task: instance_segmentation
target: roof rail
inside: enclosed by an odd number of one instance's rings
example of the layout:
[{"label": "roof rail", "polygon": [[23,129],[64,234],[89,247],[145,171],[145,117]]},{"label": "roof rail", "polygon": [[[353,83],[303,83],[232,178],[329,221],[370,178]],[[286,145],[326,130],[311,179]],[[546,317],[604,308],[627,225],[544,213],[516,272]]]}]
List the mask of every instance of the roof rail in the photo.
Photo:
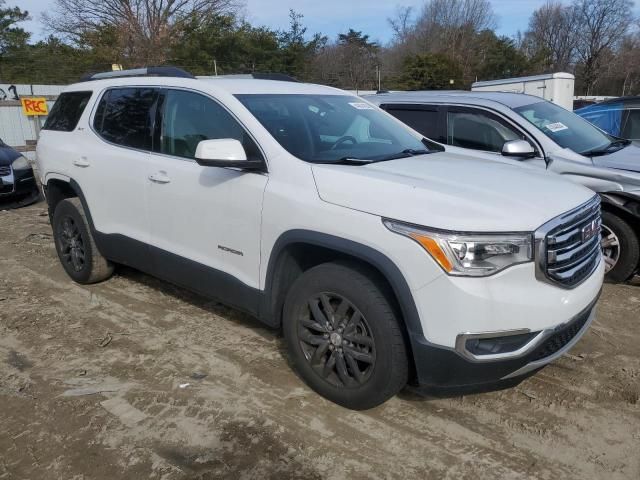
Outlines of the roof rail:
[{"label": "roof rail", "polygon": [[289,75],[280,73],[250,73],[248,74],[237,74],[217,75],[213,76],[209,75],[196,77],[196,78],[211,79],[248,79],[269,80],[291,82],[299,83],[299,80]]},{"label": "roof rail", "polygon": [[267,80],[273,80],[280,81],[293,82],[300,83],[297,79],[289,75],[281,73],[253,73],[252,75],[254,79]]},{"label": "roof rail", "polygon": [[79,81],[82,82],[105,79],[114,78],[148,76],[162,77],[197,78],[190,73],[180,68],[170,66],[154,66],[148,67],[125,70],[119,70],[96,73],[90,73],[83,76]]}]

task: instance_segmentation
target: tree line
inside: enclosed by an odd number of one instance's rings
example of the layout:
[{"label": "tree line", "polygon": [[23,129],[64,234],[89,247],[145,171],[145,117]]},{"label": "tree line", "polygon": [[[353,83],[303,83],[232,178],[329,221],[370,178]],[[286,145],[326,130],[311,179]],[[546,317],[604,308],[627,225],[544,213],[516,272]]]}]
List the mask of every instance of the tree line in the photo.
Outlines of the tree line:
[{"label": "tree line", "polygon": [[399,6],[388,22],[394,37],[387,45],[381,45],[366,32],[351,29],[333,38],[307,31],[302,14],[290,10],[288,28],[280,30],[250,24],[244,17],[242,0],[55,0],[53,8],[43,15],[42,21],[49,31],[46,39],[35,41],[20,25],[30,17],[27,12],[0,0],[0,81],[4,83],[69,83],[88,72],[109,70],[114,63],[130,68],[146,65],[170,64],[182,67],[197,75],[261,72],[286,73],[302,80],[351,89],[467,89],[473,81],[563,71],[576,74],[576,93],[592,95],[640,94],[640,35],[631,0],[550,0],[531,14],[527,30],[510,38],[496,34],[497,17],[489,0],[426,0],[421,9]]}]

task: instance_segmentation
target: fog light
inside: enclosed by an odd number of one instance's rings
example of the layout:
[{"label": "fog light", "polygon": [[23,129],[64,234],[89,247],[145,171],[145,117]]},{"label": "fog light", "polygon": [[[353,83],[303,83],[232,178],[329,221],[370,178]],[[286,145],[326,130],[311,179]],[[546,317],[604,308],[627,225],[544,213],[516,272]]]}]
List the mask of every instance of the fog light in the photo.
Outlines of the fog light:
[{"label": "fog light", "polygon": [[536,336],[540,332],[531,332],[522,334],[484,338],[471,338],[466,341],[465,346],[466,350],[476,356],[489,355],[514,352],[523,347]]}]

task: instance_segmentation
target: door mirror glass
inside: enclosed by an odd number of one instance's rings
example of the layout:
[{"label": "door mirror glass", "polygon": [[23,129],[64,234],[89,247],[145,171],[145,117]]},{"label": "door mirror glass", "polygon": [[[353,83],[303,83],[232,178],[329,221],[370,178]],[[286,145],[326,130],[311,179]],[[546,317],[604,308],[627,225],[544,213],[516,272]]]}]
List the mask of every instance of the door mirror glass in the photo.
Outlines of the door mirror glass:
[{"label": "door mirror glass", "polygon": [[523,158],[523,159],[535,157],[536,154],[534,149],[528,141],[522,140],[513,140],[505,143],[502,148],[502,155],[510,157]]}]

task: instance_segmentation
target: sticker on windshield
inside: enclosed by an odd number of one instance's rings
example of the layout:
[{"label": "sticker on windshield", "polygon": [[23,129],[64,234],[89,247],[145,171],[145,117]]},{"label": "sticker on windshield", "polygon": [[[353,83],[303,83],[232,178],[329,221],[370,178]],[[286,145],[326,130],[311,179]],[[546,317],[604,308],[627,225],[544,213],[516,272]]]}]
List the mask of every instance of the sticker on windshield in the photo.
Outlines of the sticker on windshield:
[{"label": "sticker on windshield", "polygon": [[366,103],[362,102],[350,102],[349,104],[353,107],[359,110],[369,110],[374,108],[370,105]]},{"label": "sticker on windshield", "polygon": [[552,123],[545,126],[545,128],[554,133],[559,131],[566,130],[569,128],[561,122],[555,122],[557,123]]}]

